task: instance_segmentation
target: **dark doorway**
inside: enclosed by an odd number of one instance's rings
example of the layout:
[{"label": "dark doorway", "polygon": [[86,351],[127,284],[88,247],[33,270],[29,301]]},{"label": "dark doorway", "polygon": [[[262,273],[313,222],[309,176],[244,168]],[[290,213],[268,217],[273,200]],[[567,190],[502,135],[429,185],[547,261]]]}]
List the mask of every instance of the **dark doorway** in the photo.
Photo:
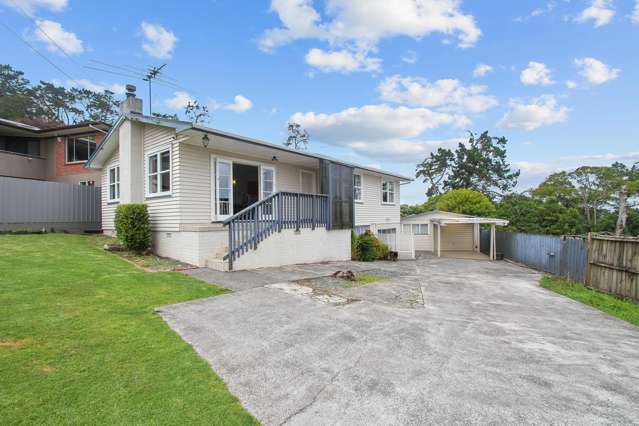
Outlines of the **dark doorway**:
[{"label": "dark doorway", "polygon": [[246,165],[235,163],[233,165],[233,214],[237,213],[259,200],[259,171],[257,166]]}]

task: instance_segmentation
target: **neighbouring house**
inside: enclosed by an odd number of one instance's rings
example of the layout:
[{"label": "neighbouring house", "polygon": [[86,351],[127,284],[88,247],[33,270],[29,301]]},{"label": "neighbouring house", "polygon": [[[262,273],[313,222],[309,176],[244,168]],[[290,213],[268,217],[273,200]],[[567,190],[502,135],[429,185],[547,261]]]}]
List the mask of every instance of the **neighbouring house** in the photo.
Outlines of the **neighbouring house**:
[{"label": "neighbouring house", "polygon": [[114,215],[119,203],[144,203],[148,206],[153,234],[153,248],[156,253],[196,265],[226,270],[350,259],[351,231],[369,229],[379,234],[397,233],[400,225],[400,184],[411,179],[404,176],[262,141],[183,121],[142,115],[142,101],[130,90],[120,107],[121,115],[87,164],[88,169],[102,169],[102,216],[104,233],[115,234]]},{"label": "neighbouring house", "polygon": [[402,234],[412,240],[413,249],[415,253],[424,252],[452,257],[471,258],[481,258],[486,257],[480,253],[480,225],[489,225],[491,230],[488,252],[488,258],[492,260],[496,259],[495,226],[506,226],[509,222],[503,219],[479,217],[435,210],[401,218]]},{"label": "neighbouring house", "polygon": [[84,165],[96,150],[105,134],[111,128],[108,124],[101,122],[92,122],[75,125],[68,125],[44,129],[9,120],[0,118],[0,176],[86,185],[99,185],[102,173],[98,170],[85,169]]}]

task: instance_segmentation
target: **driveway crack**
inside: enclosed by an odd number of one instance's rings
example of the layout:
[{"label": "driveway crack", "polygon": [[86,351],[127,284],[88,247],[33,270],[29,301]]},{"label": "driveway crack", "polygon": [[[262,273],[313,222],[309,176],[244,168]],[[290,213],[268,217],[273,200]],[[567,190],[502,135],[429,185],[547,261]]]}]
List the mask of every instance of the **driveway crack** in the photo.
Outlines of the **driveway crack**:
[{"label": "driveway crack", "polygon": [[363,356],[365,348],[359,353],[359,355],[353,364],[344,368],[339,370],[329,378],[329,381],[324,384],[313,397],[310,402],[306,404],[299,409],[288,416],[280,423],[280,426],[286,424],[299,414],[301,414],[316,403],[320,396],[326,389],[330,385],[342,374],[353,369],[357,367],[361,360]]}]

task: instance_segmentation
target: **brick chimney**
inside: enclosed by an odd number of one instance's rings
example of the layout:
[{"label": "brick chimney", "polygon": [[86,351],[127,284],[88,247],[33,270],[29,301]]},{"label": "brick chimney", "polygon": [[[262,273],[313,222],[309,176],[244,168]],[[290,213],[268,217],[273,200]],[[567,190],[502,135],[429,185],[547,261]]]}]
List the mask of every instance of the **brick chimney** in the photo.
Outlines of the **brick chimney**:
[{"label": "brick chimney", "polygon": [[136,97],[135,93],[136,91],[136,86],[127,83],[126,88],[126,98],[120,103],[119,107],[121,114],[132,113],[142,114],[143,108],[142,100]]}]

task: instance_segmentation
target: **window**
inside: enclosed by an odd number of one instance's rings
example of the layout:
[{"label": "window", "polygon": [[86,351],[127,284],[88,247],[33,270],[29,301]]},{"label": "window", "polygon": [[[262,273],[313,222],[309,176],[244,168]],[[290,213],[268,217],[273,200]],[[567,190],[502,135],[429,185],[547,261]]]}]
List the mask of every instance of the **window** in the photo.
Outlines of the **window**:
[{"label": "window", "polygon": [[428,224],[404,224],[403,227],[403,233],[417,235],[427,235],[429,234],[428,230],[429,226]]},{"label": "window", "polygon": [[358,202],[362,202],[362,176],[358,174],[353,174],[353,197],[354,201]]},{"label": "window", "polygon": [[88,180],[84,181],[80,181],[77,183],[81,186],[94,186],[95,184],[95,182],[91,180]]},{"label": "window", "polygon": [[382,204],[395,204],[395,182],[389,181],[382,181]]},{"label": "window", "polygon": [[153,196],[170,194],[171,190],[171,151],[168,149],[152,154],[147,157],[147,195]]},{"label": "window", "polygon": [[27,138],[8,136],[0,136],[0,151],[5,151],[18,154],[22,154],[32,156],[41,156],[40,147],[40,141]]},{"label": "window", "polygon": [[96,149],[95,135],[86,135],[82,136],[74,136],[66,138],[66,163],[86,162]]},{"label": "window", "polygon": [[108,174],[108,201],[118,201],[120,197],[120,166],[116,166],[109,169]]},{"label": "window", "polygon": [[[262,183],[261,187],[262,195],[262,200],[268,197],[274,193],[274,187],[275,169],[267,167],[261,167],[262,179]],[[264,203],[262,212],[266,215],[273,215],[273,205],[272,201]]]}]

